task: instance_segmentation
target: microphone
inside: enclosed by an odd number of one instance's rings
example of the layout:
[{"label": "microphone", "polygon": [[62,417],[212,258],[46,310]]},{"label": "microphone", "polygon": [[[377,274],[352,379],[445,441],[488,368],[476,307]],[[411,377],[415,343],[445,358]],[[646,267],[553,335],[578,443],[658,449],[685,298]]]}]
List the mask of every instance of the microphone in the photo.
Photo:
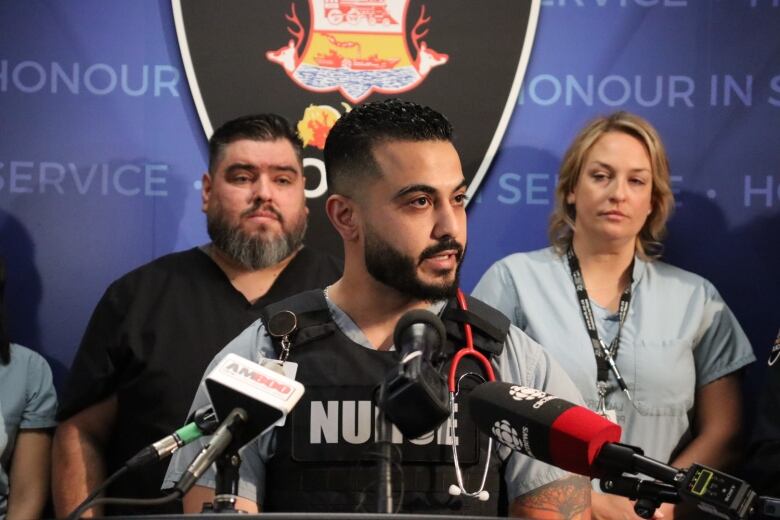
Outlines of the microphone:
[{"label": "microphone", "polygon": [[435,429],[449,416],[448,392],[445,379],[434,367],[432,361],[441,351],[446,337],[444,325],[437,316],[426,310],[412,310],[403,315],[398,322],[394,331],[394,346],[401,355],[401,363],[387,373],[384,381],[379,390],[377,405],[406,438],[416,438]]},{"label": "microphone", "polygon": [[592,477],[600,477],[601,469],[595,463],[605,444],[620,441],[621,427],[585,408],[539,390],[503,382],[488,382],[477,386],[468,395],[470,415],[478,428],[512,449],[570,472]]},{"label": "microphone", "polygon": [[[744,520],[758,507],[771,507],[777,500],[767,497],[758,497],[746,482],[716,469],[694,463],[688,469],[679,469],[645,456],[640,448],[619,443],[621,428],[588,409],[538,390],[502,382],[489,382],[475,387],[468,396],[472,418],[478,428],[491,435],[510,448],[570,472],[601,479],[602,491],[640,499],[650,499],[640,506],[651,517],[656,503],[693,500],[699,509],[723,518]],[[641,473],[659,481],[655,482],[628,477],[623,473]]]},{"label": "microphone", "polygon": [[241,408],[234,408],[215,432],[208,445],[201,450],[188,467],[175,487],[174,490],[179,492],[179,496],[184,496],[192,487],[209,467],[228,447],[232,442],[236,433],[246,424],[248,417],[247,412]]},{"label": "microphone", "polygon": [[223,419],[210,441],[195,458],[175,487],[184,496],[214,461],[228,448],[237,450],[256,437],[278,424],[282,424],[305,392],[302,384],[275,371],[233,353],[226,355],[207,376],[205,380],[205,388],[217,417]]},{"label": "microphone", "polygon": [[211,406],[205,406],[195,411],[188,419],[188,423],[176,430],[173,434],[169,435],[142,449],[124,464],[132,470],[154,462],[162,460],[170,456],[179,448],[203,436],[213,434],[219,425],[216,415]]},{"label": "microphone", "polygon": [[247,412],[246,426],[240,433],[241,446],[276,425],[281,425],[303,395],[304,389],[302,384],[278,372],[235,354],[230,353],[206,376],[205,388],[217,417],[221,419],[226,418],[231,411],[240,407]]},{"label": "microphone", "polygon": [[403,358],[415,351],[420,351],[426,360],[431,361],[434,354],[440,351],[446,336],[445,328],[439,317],[429,311],[418,309],[407,312],[399,319],[394,330],[393,339],[396,348]]}]

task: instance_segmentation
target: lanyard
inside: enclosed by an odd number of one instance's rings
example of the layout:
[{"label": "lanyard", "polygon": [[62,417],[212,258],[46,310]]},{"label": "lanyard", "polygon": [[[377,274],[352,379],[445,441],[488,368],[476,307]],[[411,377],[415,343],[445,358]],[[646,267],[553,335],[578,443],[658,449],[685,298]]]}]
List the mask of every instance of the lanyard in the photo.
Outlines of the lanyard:
[{"label": "lanyard", "polygon": [[630,392],[615,363],[623,325],[627,315],[631,299],[631,288],[633,277],[621,295],[619,306],[619,324],[617,334],[608,347],[600,338],[581,271],[579,266],[579,262],[572,248],[567,251],[567,257],[576,291],[581,312],[592,344],[597,366],[597,385],[601,398],[606,395],[606,383],[609,370],[613,373],[622,391],[626,393],[627,397],[631,400]]}]

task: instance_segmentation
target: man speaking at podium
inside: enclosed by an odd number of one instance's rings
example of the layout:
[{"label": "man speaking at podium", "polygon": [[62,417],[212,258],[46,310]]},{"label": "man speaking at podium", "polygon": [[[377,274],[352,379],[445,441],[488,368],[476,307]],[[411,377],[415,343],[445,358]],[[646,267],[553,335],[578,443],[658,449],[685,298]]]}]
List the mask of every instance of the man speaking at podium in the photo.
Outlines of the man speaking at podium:
[{"label": "man speaking at podium", "polygon": [[[263,316],[229,344],[212,363],[210,369],[229,352],[257,361],[284,358],[284,347],[290,347],[285,365],[294,364],[306,392],[284,424],[250,442],[241,453],[237,508],[246,511],[375,511],[376,503],[370,497],[375,486],[375,414],[371,405],[375,388],[400,358],[393,345],[393,332],[400,317],[412,309],[427,309],[443,317],[448,336],[442,351],[449,355],[462,346],[457,315],[472,324],[475,346],[489,354],[498,379],[537,388],[579,403],[582,399],[564,372],[541,348],[493,308],[468,298],[468,313],[457,303],[458,275],[466,244],[466,182],[452,138],[452,126],[442,115],[428,108],[395,99],[357,107],[338,120],[328,136],[324,153],[330,194],[326,204],[327,215],[344,242],[345,266],[343,277],[325,290],[304,292],[264,309]],[[392,474],[395,501],[400,512],[429,514],[512,515],[533,518],[590,518],[589,481],[508,450],[499,450],[500,461],[492,465],[481,501],[459,492],[445,426],[412,441],[393,438],[396,466]],[[459,489],[479,487],[488,442],[465,442],[462,434],[475,429],[462,409],[456,414],[459,457],[466,483]],[[184,498],[184,512],[198,512],[214,498],[215,476],[212,468]],[[166,476],[165,487],[174,486],[205,441],[187,446],[176,453]],[[296,326],[279,330],[273,319],[289,310],[296,315]],[[202,384],[192,407],[209,403]]]}]

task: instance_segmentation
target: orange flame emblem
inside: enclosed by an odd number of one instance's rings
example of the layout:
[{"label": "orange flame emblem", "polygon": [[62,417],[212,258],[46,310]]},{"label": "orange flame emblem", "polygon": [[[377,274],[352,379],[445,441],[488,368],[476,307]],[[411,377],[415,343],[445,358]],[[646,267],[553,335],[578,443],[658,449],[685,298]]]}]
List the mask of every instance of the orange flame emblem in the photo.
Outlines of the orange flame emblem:
[{"label": "orange flame emblem", "polygon": [[[324,149],[326,139],[330,130],[342,114],[336,109],[328,105],[318,105],[310,104],[305,110],[302,118],[297,125],[297,129],[305,147],[312,146],[321,150]],[[349,111],[351,107],[345,103],[342,103],[345,109],[345,113]]]}]

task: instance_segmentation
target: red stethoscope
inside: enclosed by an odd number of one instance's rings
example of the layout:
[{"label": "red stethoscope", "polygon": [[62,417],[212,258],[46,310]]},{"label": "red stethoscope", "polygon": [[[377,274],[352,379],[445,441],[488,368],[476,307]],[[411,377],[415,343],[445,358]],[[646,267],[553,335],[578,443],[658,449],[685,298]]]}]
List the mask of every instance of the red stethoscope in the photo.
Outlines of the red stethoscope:
[{"label": "red stethoscope", "polygon": [[[462,472],[459,464],[455,426],[455,398],[458,392],[460,383],[463,378],[470,377],[478,378],[482,382],[496,380],[493,368],[486,356],[474,348],[473,335],[470,323],[464,322],[463,327],[466,345],[457,351],[452,360],[449,372],[448,383],[450,411],[449,426],[449,435],[452,442],[453,457],[458,485],[452,484],[449,488],[449,494],[454,496],[463,495],[485,501],[489,500],[489,492],[484,489],[487,477],[493,447],[491,438],[489,436],[487,456],[479,489],[472,492],[467,491],[464,486]],[[470,356],[474,358],[482,365],[484,376],[471,372],[457,377],[458,365],[463,358]],[[465,296],[459,288],[457,294],[458,305],[463,312],[468,310]]]}]

